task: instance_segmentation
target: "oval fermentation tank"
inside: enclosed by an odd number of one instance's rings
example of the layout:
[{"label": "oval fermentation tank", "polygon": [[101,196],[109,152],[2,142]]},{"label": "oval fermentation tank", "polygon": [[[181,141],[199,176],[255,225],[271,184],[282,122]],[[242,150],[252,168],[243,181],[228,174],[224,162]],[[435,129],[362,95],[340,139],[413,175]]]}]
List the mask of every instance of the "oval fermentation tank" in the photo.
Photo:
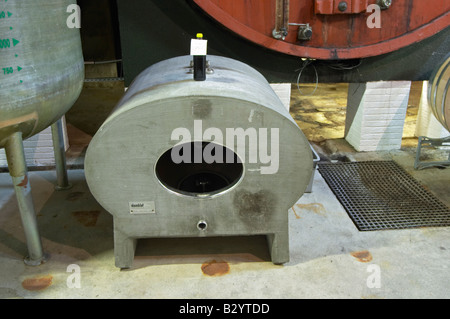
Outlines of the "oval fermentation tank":
[{"label": "oval fermentation tank", "polygon": [[[216,55],[229,57],[245,63],[258,70],[271,83],[295,83],[304,64],[303,59],[307,59],[308,64],[301,76],[302,83],[361,83],[377,81],[428,81],[435,66],[450,50],[450,1],[436,0],[424,1],[420,0],[297,0],[245,0],[173,0],[169,1],[151,0],[133,0],[137,3],[132,7],[127,0],[117,0],[121,48],[125,83],[126,87],[147,67],[163,60],[186,54],[186,43],[201,30],[208,41],[208,53]],[[378,1],[390,6],[375,13],[373,9]],[[346,10],[340,11],[338,5],[342,2],[346,2]]]},{"label": "oval fermentation tank", "polygon": [[94,197],[114,218],[116,266],[127,269],[133,261],[136,238],[169,237],[267,235],[273,263],[285,263],[289,258],[288,241],[288,210],[304,193],[309,183],[313,165],[311,148],[306,138],[283,104],[262,75],[248,65],[229,58],[207,55],[209,65],[205,81],[194,81],[190,56],[182,56],[163,61],[148,68],[137,77],[124,96],[93,138],[88,148],[85,161],[86,180]]},{"label": "oval fermentation tank", "polygon": [[394,51],[425,39],[448,27],[450,23],[450,2],[445,0],[316,0],[295,1],[291,0],[250,0],[246,1],[236,0],[192,0],[206,13],[228,29],[260,46],[285,54],[302,57],[327,60],[352,59],[380,55]]},{"label": "oval fermentation tank", "polygon": [[[44,1],[26,0],[0,1],[0,148],[5,148],[9,171],[13,182],[28,248],[28,254],[24,261],[29,265],[40,265],[45,259],[40,238],[31,193],[23,146],[23,140],[38,133],[51,125],[52,129],[57,170],[62,167],[58,159],[62,157],[63,151],[61,144],[61,118],[75,102],[81,91],[84,78],[84,65],[79,28],[69,28],[67,21],[72,11],[70,6],[77,3],[72,0],[48,0]],[[56,146],[60,147],[60,153],[57,152]]]}]

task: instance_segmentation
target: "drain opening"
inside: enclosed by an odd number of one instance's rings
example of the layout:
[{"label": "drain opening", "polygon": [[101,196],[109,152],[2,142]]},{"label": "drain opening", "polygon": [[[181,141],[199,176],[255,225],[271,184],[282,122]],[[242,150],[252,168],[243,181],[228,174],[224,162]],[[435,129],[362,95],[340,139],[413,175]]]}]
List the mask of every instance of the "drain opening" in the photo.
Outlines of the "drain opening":
[{"label": "drain opening", "polygon": [[225,147],[214,143],[206,142],[192,142],[179,145],[166,151],[158,160],[155,167],[155,172],[158,179],[163,186],[172,191],[181,194],[196,197],[203,197],[218,194],[226,191],[232,188],[239,181],[243,174],[243,165],[236,153]]},{"label": "drain opening", "polygon": [[201,231],[202,231],[206,230],[208,226],[206,222],[207,221],[199,221],[197,225],[197,228]]}]

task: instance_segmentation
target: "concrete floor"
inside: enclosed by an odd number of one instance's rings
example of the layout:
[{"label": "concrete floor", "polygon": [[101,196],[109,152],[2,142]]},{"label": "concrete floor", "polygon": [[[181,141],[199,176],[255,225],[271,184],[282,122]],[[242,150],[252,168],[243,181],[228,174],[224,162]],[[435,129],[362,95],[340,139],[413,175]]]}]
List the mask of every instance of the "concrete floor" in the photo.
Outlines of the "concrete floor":
[{"label": "concrete floor", "polygon": [[[198,299],[219,298],[283,298],[450,298],[450,227],[364,232],[360,233],[317,171],[315,175],[312,193],[306,194],[288,211],[290,232],[290,262],[280,266],[271,264],[265,237],[237,237],[186,239],[147,239],[139,241],[132,270],[120,270],[114,266],[112,218],[92,197],[87,187],[82,169],[71,169],[68,174],[73,188],[65,191],[54,191],[55,171],[34,171],[30,173],[30,181],[44,248],[49,261],[37,267],[25,266],[22,260],[27,251],[17,205],[8,173],[0,174],[0,298],[191,298]],[[450,169],[433,168],[419,171],[413,171],[415,150],[410,139],[400,151],[356,153],[340,136],[323,139],[314,145],[325,160],[345,157],[354,160],[377,159],[393,159],[402,166],[450,207]],[[71,132],[79,137],[68,154],[68,163],[80,163],[89,136],[72,123]],[[79,282],[79,288],[73,286]]]}]

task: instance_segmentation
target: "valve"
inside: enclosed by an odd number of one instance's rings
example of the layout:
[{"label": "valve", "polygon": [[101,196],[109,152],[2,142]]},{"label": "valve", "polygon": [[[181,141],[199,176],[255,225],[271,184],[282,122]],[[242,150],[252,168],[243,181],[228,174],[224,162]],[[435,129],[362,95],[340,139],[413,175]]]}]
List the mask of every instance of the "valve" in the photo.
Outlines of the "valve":
[{"label": "valve", "polygon": [[378,0],[377,3],[380,7],[382,9],[388,9],[392,4],[392,0]]},{"label": "valve", "polygon": [[298,39],[301,40],[310,40],[312,37],[312,29],[310,25],[309,24],[299,25],[298,35]]}]

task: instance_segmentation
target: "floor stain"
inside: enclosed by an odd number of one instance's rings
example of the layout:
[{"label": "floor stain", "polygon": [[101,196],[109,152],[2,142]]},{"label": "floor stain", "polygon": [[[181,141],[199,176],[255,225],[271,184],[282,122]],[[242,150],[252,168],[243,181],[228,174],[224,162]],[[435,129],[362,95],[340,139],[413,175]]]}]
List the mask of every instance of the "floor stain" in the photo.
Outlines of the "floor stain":
[{"label": "floor stain", "polygon": [[53,278],[51,275],[47,275],[47,276],[31,278],[26,278],[28,279],[23,280],[22,285],[23,288],[30,291],[41,291],[49,287],[52,283]]},{"label": "floor stain", "polygon": [[[300,209],[308,210],[313,212],[316,214],[323,216],[325,216],[325,209],[322,203],[312,203],[310,204],[296,204],[296,206]],[[295,210],[294,213],[296,213]],[[300,218],[299,216],[298,218]],[[296,215],[297,217],[297,214]]]},{"label": "floor stain", "polygon": [[85,193],[83,192],[73,192],[69,194],[68,194],[66,198],[67,201],[71,201],[72,202],[80,199]]},{"label": "floor stain", "polygon": [[72,215],[75,217],[77,221],[86,227],[93,227],[96,225],[99,215],[100,215],[100,211],[96,210],[94,211],[80,211],[72,212]]},{"label": "floor stain", "polygon": [[292,210],[294,213],[296,219],[301,219],[301,218],[297,213],[295,209],[295,206],[292,206]]},{"label": "floor stain", "polygon": [[230,267],[228,263],[224,261],[219,261],[213,260],[202,264],[201,269],[204,274],[208,276],[222,276],[228,274],[230,270]]},{"label": "floor stain", "polygon": [[357,259],[360,262],[364,263],[372,261],[373,258],[370,252],[366,250],[365,251],[361,251],[353,252],[350,254]]}]

